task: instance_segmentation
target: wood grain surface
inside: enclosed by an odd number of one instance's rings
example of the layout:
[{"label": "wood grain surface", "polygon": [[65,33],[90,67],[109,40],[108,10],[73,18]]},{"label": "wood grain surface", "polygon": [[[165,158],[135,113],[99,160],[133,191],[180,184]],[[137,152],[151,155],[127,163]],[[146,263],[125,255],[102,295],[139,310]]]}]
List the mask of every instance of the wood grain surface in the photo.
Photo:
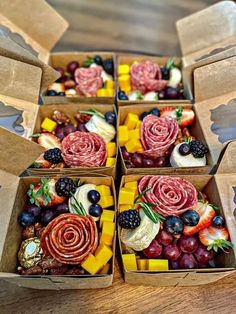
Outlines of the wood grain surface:
[{"label": "wood grain surface", "polygon": [[[124,50],[171,55],[176,55],[180,53],[175,27],[176,20],[218,1],[208,0],[123,0],[49,0],[48,2],[58,10],[70,23],[69,29],[55,48],[55,51],[63,51],[95,49],[110,50]],[[152,287],[132,286],[124,283],[119,266],[116,265],[114,282],[112,287],[101,290],[47,291],[30,290],[13,285],[0,280],[0,314],[27,313],[81,313],[154,313],[165,314],[174,313],[178,314],[187,313],[195,314],[210,313],[228,314],[236,312],[236,276],[226,278],[216,283],[205,286],[192,287],[158,288]]]}]

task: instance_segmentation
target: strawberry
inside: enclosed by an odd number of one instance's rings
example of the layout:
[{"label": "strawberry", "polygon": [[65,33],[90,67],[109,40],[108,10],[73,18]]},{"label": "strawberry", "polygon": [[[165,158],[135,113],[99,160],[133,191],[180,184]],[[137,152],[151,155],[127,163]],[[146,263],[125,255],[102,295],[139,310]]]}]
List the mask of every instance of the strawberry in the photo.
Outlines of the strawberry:
[{"label": "strawberry", "polygon": [[65,197],[57,195],[56,191],[55,190],[55,185],[57,181],[54,179],[49,178],[51,179],[42,178],[40,183],[36,185],[31,184],[29,189],[27,193],[30,199],[30,203],[42,207],[49,207],[63,203],[65,201]]},{"label": "strawberry", "polygon": [[199,238],[202,244],[206,246],[207,246],[207,250],[211,250],[212,249],[216,252],[217,252],[219,248],[224,251],[228,250],[231,248],[233,248],[233,244],[229,241],[228,242],[229,236],[228,230],[224,227],[218,227],[210,226],[210,227],[203,229],[199,231]]},{"label": "strawberry", "polygon": [[65,87],[63,83],[54,82],[53,84],[52,82],[52,84],[48,86],[48,90],[53,90],[57,92],[57,93],[64,92],[65,92]]},{"label": "strawberry", "polygon": [[[45,148],[46,150],[54,148],[61,148],[61,144],[59,138],[58,138],[54,135],[50,133],[42,133],[38,135],[38,140],[37,138],[38,144],[39,144]],[[32,136],[35,137],[36,137],[36,135]]]},{"label": "strawberry", "polygon": [[183,234],[189,236],[194,234],[205,228],[209,227],[212,223],[212,221],[216,214],[214,209],[211,204],[210,204],[206,202],[204,203],[199,201],[194,209],[196,211],[197,211],[200,217],[200,219],[197,225],[195,226],[184,226]]},{"label": "strawberry", "polygon": [[195,115],[193,110],[188,108],[176,107],[178,108],[170,107],[166,107],[162,109],[161,110],[161,117],[166,117],[168,116],[174,118],[178,122],[181,127],[185,127],[190,125],[194,121]]},{"label": "strawberry", "polygon": [[32,167],[37,168],[50,168],[52,165],[52,163],[44,159],[44,154],[41,154],[35,161],[32,166]]}]

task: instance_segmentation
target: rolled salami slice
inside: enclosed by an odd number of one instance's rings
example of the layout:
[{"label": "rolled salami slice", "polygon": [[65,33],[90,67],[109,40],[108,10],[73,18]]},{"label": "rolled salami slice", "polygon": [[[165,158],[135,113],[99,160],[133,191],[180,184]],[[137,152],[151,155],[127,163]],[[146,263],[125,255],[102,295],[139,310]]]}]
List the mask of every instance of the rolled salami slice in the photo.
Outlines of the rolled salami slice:
[{"label": "rolled salami slice", "polygon": [[173,215],[178,216],[194,206],[197,202],[197,192],[195,188],[192,183],[184,179],[179,177],[163,176],[156,176],[148,175],[143,177],[139,182],[138,189],[141,194],[145,189],[151,189],[143,196],[143,200],[147,202],[156,204],[156,207],[152,207],[155,211],[164,216],[164,217]]},{"label": "rolled salami slice", "polygon": [[101,66],[97,66],[97,67],[84,68],[80,68],[76,69],[74,76],[75,76],[75,81],[76,81],[78,85],[77,85],[76,89],[80,95],[85,96],[96,96],[96,93],[98,89],[102,87],[103,83],[102,74],[102,70],[103,70]]},{"label": "rolled salami slice", "polygon": [[146,116],[143,120],[141,128],[141,141],[143,146],[145,150],[143,154],[149,157],[156,158],[164,155],[169,148],[175,141],[177,137],[179,129],[179,126],[176,120],[170,117],[159,117],[150,114]]},{"label": "rolled salami slice", "polygon": [[162,76],[160,68],[158,64],[150,62],[151,61],[146,61],[136,64],[134,63],[131,67],[131,79],[132,89],[134,90],[138,90],[143,94],[144,94],[150,91],[160,91],[164,89],[167,85],[168,81],[164,80],[162,80]]},{"label": "rolled salami slice", "polygon": [[75,214],[67,214],[67,213],[59,216],[51,221],[46,227],[42,233],[41,238],[41,246],[43,251],[46,256],[51,256],[57,261],[63,264],[80,264],[87,258],[90,253],[94,253],[98,245],[98,233],[96,225],[94,221],[91,216],[82,216]]},{"label": "rolled salami slice", "polygon": [[92,132],[88,133],[89,132],[83,132],[77,131],[70,134],[64,138],[61,144],[61,149],[63,158],[66,164],[71,167],[97,167],[104,166],[107,158],[107,151],[106,144],[104,140],[101,136],[97,134]]}]

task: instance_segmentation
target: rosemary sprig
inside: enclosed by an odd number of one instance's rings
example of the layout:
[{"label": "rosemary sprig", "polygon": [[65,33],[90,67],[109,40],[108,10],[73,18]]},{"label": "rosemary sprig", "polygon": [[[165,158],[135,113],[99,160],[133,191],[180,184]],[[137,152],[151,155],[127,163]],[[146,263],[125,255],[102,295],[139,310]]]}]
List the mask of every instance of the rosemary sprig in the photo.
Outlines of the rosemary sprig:
[{"label": "rosemary sprig", "polygon": [[103,118],[105,117],[103,114],[96,110],[96,109],[93,108],[87,111],[80,111],[80,113],[82,113],[90,115],[95,115],[99,116]]},{"label": "rosemary sprig", "polygon": [[169,58],[166,64],[166,68],[169,70],[171,70],[173,68],[177,67],[176,62],[175,64],[175,59],[173,58]]},{"label": "rosemary sprig", "polygon": [[75,203],[71,203],[72,207],[75,209],[78,214],[82,216],[86,216],[87,214],[82,203],[81,202],[79,203],[72,192],[70,192],[71,196],[73,199]]}]

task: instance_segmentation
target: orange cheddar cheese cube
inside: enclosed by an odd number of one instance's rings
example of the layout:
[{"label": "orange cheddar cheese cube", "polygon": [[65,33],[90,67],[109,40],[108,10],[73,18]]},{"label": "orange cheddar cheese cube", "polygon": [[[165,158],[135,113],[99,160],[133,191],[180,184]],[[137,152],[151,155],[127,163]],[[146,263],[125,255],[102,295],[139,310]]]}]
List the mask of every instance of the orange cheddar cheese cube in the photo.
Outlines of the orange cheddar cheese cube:
[{"label": "orange cheddar cheese cube", "polygon": [[96,260],[97,260],[103,264],[103,265],[107,264],[107,263],[111,258],[113,254],[112,249],[108,246],[105,244],[101,242],[95,253]]},{"label": "orange cheddar cheese cube", "polygon": [[96,257],[92,254],[90,254],[86,260],[81,264],[82,267],[91,274],[94,275],[98,273],[103,267],[104,266],[102,262],[101,261],[96,259]]},{"label": "orange cheddar cheese cube", "polygon": [[108,157],[106,163],[106,165],[104,166],[109,167],[113,167],[115,165],[116,159],[117,158],[112,157]]},{"label": "orange cheddar cheese cube", "polygon": [[116,155],[116,143],[114,142],[111,142],[107,143],[107,151],[108,157],[112,157]]},{"label": "orange cheddar cheese cube", "polygon": [[128,114],[125,120],[124,125],[126,125],[128,129],[128,130],[132,130],[136,128],[137,122],[138,124],[139,119],[138,115],[133,113],[128,113]]},{"label": "orange cheddar cheese cube", "polygon": [[105,265],[104,266],[99,273],[100,274],[108,274],[110,269],[110,264],[108,263]]},{"label": "orange cheddar cheese cube", "polygon": [[107,89],[103,88],[99,89],[98,89],[96,94],[98,98],[99,97],[106,97],[107,95]]},{"label": "orange cheddar cheese cube", "polygon": [[114,89],[111,89],[106,87],[106,96],[109,97],[113,97],[114,95]]},{"label": "orange cheddar cheese cube", "polygon": [[124,187],[132,190],[136,192],[138,189],[138,182],[136,181],[133,181],[125,183]]},{"label": "orange cheddar cheese cube", "polygon": [[169,270],[168,264],[168,260],[160,259],[148,259],[147,262],[147,269],[151,271],[165,271]]},{"label": "orange cheddar cheese cube", "polygon": [[99,225],[101,229],[102,226],[104,221],[108,221],[113,222],[114,220],[115,215],[115,211],[111,210],[109,210],[103,209],[103,211],[99,221]]},{"label": "orange cheddar cheese cube", "polygon": [[111,196],[106,195],[108,196],[101,195],[100,202],[99,200],[99,205],[103,208],[107,208],[113,206],[114,206],[114,200],[113,196],[109,195]]},{"label": "orange cheddar cheese cube", "polygon": [[147,259],[137,259],[137,262],[138,270],[147,270]]},{"label": "orange cheddar cheese cube", "polygon": [[136,258],[135,254],[122,254],[122,258],[125,270],[130,271],[136,271],[137,269],[137,265]]},{"label": "orange cheddar cheese cube", "polygon": [[99,185],[95,187],[97,188],[96,189],[100,194],[102,196],[109,196],[111,195],[111,191],[109,186],[105,185]]},{"label": "orange cheddar cheese cube", "polygon": [[46,117],[41,124],[41,128],[49,132],[53,132],[56,128],[57,127],[57,123],[53,120],[51,119]]},{"label": "orange cheddar cheese cube", "polygon": [[108,221],[104,221],[103,223],[102,232],[100,240],[103,243],[109,246],[109,245],[111,246],[113,242],[113,240],[115,229],[115,224],[112,222]]},{"label": "orange cheddar cheese cube", "polygon": [[124,204],[128,204],[133,205],[134,203],[135,192],[132,190],[126,188],[122,188],[120,189],[119,198],[119,203],[120,205]]},{"label": "orange cheddar cheese cube", "polygon": [[124,146],[125,144],[128,140],[128,127],[126,125],[122,125],[118,127],[118,139],[120,146]]},{"label": "orange cheddar cheese cube", "polygon": [[129,140],[128,142],[126,142],[125,146],[126,150],[130,153],[134,153],[138,151],[139,149],[143,149],[143,147],[140,141],[141,140],[134,139]]},{"label": "orange cheddar cheese cube", "polygon": [[138,128],[131,130],[128,131],[128,134],[129,140],[134,139],[135,139],[139,140],[140,138],[140,129],[136,129]]}]

